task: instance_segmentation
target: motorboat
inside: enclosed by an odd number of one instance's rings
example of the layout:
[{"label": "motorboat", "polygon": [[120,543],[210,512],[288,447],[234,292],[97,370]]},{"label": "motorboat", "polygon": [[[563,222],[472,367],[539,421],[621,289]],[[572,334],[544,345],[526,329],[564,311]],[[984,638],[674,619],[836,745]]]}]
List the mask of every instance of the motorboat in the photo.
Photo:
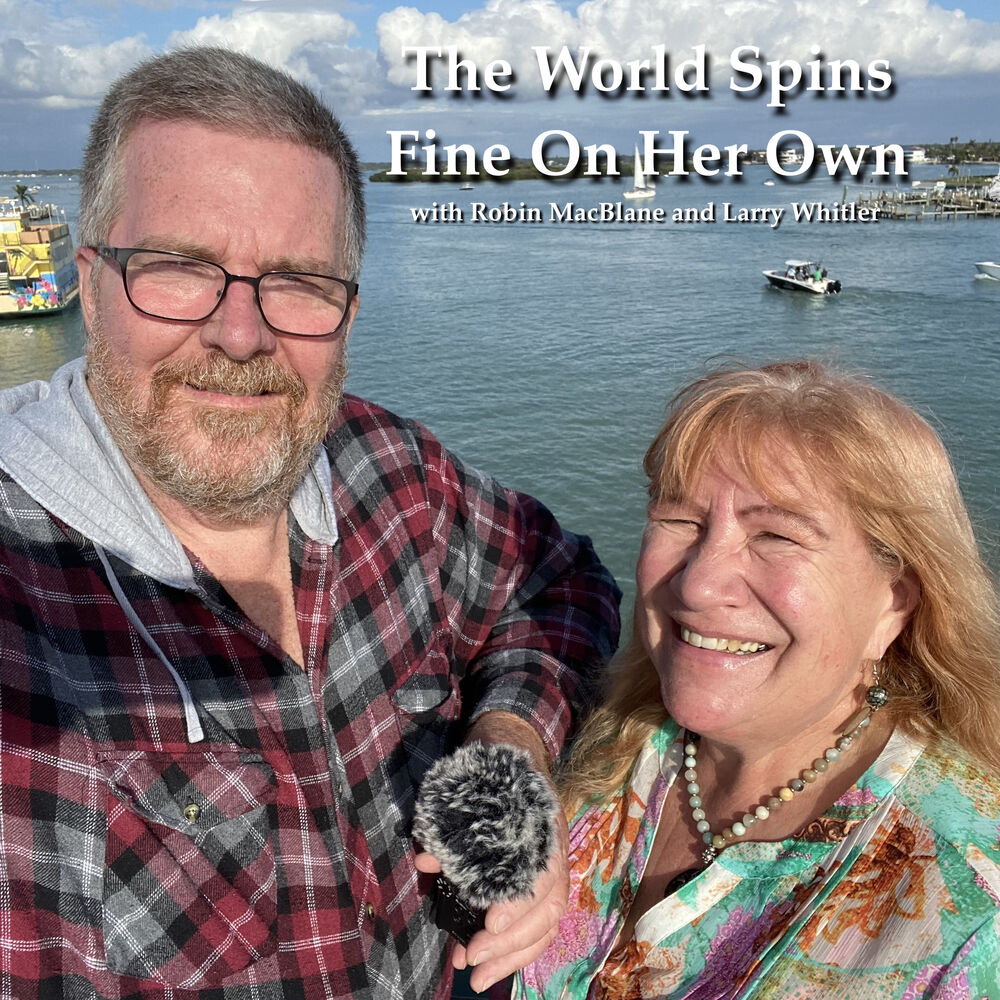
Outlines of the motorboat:
[{"label": "motorboat", "polygon": [[988,187],[985,194],[986,199],[990,201],[1000,201],[1000,168],[998,168],[998,172],[996,176]]},{"label": "motorboat", "polygon": [[992,261],[982,261],[975,264],[977,270],[980,274],[993,279],[1000,280],[1000,263]]},{"label": "motorboat", "polygon": [[646,177],[642,170],[642,164],[637,145],[634,152],[634,172],[633,187],[623,192],[623,197],[627,199],[646,199],[655,197],[655,190],[652,186],[648,184]]},{"label": "motorboat", "polygon": [[837,293],[841,292],[841,282],[829,277],[826,269],[818,262],[803,260],[787,260],[783,269],[762,271],[772,286],[785,290],[801,291],[818,295]]}]

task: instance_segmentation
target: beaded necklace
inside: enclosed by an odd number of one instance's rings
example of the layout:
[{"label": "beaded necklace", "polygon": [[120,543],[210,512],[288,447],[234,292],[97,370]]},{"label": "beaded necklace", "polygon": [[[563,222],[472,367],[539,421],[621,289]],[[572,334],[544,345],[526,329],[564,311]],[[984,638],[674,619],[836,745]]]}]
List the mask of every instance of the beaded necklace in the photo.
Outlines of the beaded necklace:
[{"label": "beaded necklace", "polygon": [[766,805],[758,805],[718,833],[713,833],[704,809],[697,777],[697,756],[700,735],[685,729],[684,764],[690,805],[695,826],[706,846],[701,855],[702,867],[689,869],[675,876],[666,887],[665,895],[670,895],[712,863],[720,851],[743,836],[756,824],[764,821],[827,771],[830,765],[838,760],[842,753],[849,751],[870,724],[872,715],[888,702],[888,692],[879,682],[876,663],[875,683],[866,690],[866,705],[849,719],[832,747],[828,748],[795,778],[791,780],[768,799]]}]

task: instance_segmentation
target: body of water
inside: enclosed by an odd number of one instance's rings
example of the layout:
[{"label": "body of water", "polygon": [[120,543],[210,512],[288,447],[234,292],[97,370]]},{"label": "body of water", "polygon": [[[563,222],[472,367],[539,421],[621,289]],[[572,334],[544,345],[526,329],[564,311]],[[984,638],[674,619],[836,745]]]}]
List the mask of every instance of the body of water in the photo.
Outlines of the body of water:
[{"label": "body of water", "polygon": [[[814,356],[870,374],[933,421],[950,448],[986,554],[996,568],[1000,510],[1000,436],[997,432],[1000,377],[1000,281],[975,278],[974,261],[1000,259],[1000,222],[987,220],[863,224],[791,222],[792,202],[839,202],[845,186],[828,178],[764,186],[769,170],[749,168],[742,182],[664,179],[645,208],[715,210],[716,221],[655,224],[549,222],[551,203],[587,208],[619,201],[624,185],[606,181],[485,183],[463,192],[454,184],[369,184],[370,245],[361,283],[362,306],[351,337],[349,389],[425,423],[464,459],[545,500],[568,528],[589,534],[631,598],[633,567],[645,515],[641,459],[674,390],[716,356],[759,362],[790,356]],[[83,349],[79,308],[60,317],[0,324],[0,386],[43,377]],[[792,258],[819,259],[844,286],[839,297],[773,291],[760,272]],[[545,223],[473,223],[473,203],[495,206],[540,208]],[[78,200],[75,178],[46,178],[39,200],[60,203],[74,223]],[[412,211],[436,203],[461,209],[464,223],[415,224]],[[725,222],[725,202],[734,216],[742,209],[785,208],[783,224]],[[943,167],[913,167],[913,178],[940,176]]]}]

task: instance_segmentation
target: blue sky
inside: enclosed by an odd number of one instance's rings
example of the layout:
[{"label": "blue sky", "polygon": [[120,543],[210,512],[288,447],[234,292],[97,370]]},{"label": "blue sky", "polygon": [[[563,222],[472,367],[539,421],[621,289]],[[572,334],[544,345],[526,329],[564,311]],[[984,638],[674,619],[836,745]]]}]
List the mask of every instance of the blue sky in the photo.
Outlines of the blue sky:
[{"label": "blue sky", "polygon": [[[343,118],[365,160],[389,159],[388,130],[435,128],[442,142],[505,143],[515,155],[526,155],[535,136],[546,129],[564,129],[583,142],[607,142],[629,151],[640,130],[688,130],[694,142],[764,144],[778,129],[801,129],[820,142],[931,142],[959,138],[1000,139],[1000,0],[483,0],[432,0],[413,6],[310,0],[97,0],[73,3],[56,0],[0,0],[0,170],[77,166],[91,115],[107,84],[141,58],[180,45],[211,43],[243,49],[284,68],[318,89]],[[589,48],[596,57],[623,62],[650,57],[653,45],[662,44],[675,65],[703,44],[714,64],[710,97],[691,100],[677,94],[607,98],[592,90],[581,98],[562,89],[556,97],[542,93],[532,46]],[[805,64],[814,45],[825,59],[852,59],[864,67],[878,58],[889,61],[894,84],[891,96],[800,94],[782,114],[766,107],[766,97],[737,98],[728,87],[728,55],[740,45],[757,45],[765,61],[792,60]],[[436,94],[422,100],[411,92],[415,70],[401,58],[403,44],[454,45],[480,65],[506,58],[517,74],[511,97]]]}]

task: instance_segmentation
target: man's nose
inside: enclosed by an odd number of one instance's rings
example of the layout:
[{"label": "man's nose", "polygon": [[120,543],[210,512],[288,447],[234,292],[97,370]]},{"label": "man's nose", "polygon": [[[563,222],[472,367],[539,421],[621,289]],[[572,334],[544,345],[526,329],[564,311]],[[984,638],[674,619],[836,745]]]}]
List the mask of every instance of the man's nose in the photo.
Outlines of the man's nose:
[{"label": "man's nose", "polygon": [[273,350],[276,340],[275,335],[266,322],[259,307],[255,288],[252,281],[237,277],[231,279],[216,310],[202,326],[201,339],[203,346],[219,348],[234,360],[248,360],[256,354]]}]

